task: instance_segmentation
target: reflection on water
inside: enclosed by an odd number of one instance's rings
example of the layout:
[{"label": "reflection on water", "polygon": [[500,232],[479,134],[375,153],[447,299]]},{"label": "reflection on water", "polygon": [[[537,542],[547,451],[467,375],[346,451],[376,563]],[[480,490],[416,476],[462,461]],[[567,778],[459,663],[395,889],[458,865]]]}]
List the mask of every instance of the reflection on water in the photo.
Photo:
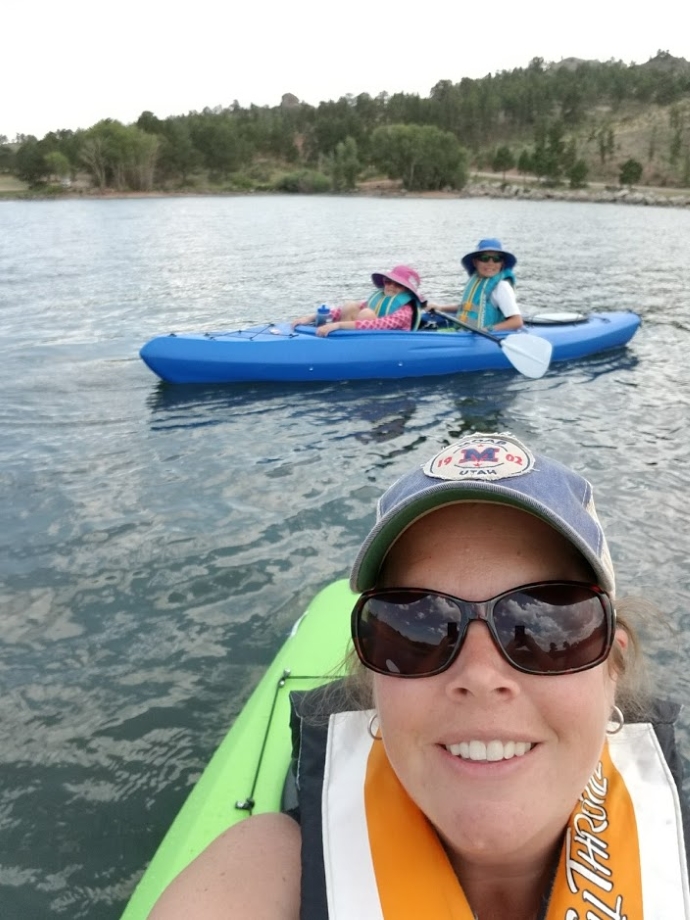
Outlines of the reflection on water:
[{"label": "reflection on water", "polygon": [[304,427],[314,423],[326,427],[340,443],[338,450],[347,456],[351,448],[344,442],[377,443],[392,441],[417,428],[420,414],[426,410],[441,417],[459,405],[472,416],[462,431],[475,430],[476,421],[491,429],[508,425],[511,394],[519,392],[497,374],[486,373],[434,379],[301,384],[243,384],[235,386],[173,386],[159,382],[147,403],[151,411],[151,426],[153,430],[219,425],[233,426],[234,413],[240,412],[243,425],[249,415],[264,417],[269,414],[284,427],[295,425],[303,438]]},{"label": "reflection on water", "polygon": [[[686,599],[690,591],[685,494],[677,485],[688,454],[690,309],[683,276],[649,258],[659,238],[673,238],[678,249],[690,239],[690,214],[681,211],[551,203],[255,197],[249,198],[0,204],[0,517],[5,525],[0,534],[0,666],[5,692],[0,698],[0,904],[9,917],[117,918],[132,886],[197,776],[294,621],[318,588],[346,573],[382,490],[415,460],[472,431],[507,430],[587,473],[597,486],[597,504],[610,536],[621,593],[642,593],[658,603],[665,616],[645,626],[645,641],[670,693],[682,701],[688,697]],[[226,328],[298,315],[319,304],[367,295],[371,272],[402,261],[418,266],[431,299],[457,295],[459,257],[487,233],[496,233],[518,253],[518,293],[525,307],[535,310],[639,309],[644,323],[628,349],[556,367],[536,382],[509,372],[416,380],[178,388],[160,383],[137,358],[142,342],[161,332]]]}]

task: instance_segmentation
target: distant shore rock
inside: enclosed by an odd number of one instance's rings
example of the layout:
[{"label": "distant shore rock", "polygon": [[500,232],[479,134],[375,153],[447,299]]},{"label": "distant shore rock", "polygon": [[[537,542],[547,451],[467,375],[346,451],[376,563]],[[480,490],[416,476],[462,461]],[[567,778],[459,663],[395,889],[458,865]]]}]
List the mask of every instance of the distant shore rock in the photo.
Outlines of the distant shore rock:
[{"label": "distant shore rock", "polygon": [[544,201],[548,200],[594,202],[666,207],[690,207],[690,191],[641,188],[590,186],[580,189],[572,189],[568,187],[550,187],[538,183],[522,184],[486,182],[473,179],[461,190],[447,190],[431,192],[409,192],[401,188],[399,183],[385,180],[362,183],[358,188],[358,192],[363,195],[386,197],[467,198],[515,199]]},{"label": "distant shore rock", "polygon": [[562,188],[551,188],[541,185],[511,185],[499,186],[489,183],[471,183],[463,191],[467,197],[515,198],[530,200],[550,200],[602,202],[649,206],[672,207],[690,207],[690,192],[670,191],[631,188],[589,187],[580,189]]}]

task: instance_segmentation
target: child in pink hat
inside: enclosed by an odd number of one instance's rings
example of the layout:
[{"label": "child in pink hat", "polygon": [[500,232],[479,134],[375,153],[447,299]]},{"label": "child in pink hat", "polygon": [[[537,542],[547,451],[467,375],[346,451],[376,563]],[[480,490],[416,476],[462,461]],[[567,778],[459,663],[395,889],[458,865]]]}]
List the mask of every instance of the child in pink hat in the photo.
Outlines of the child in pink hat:
[{"label": "child in pink hat", "polygon": [[[372,280],[376,289],[366,301],[345,303],[342,307],[332,308],[330,322],[317,328],[317,335],[326,336],[331,332],[338,330],[396,330],[409,331],[418,327],[422,304],[427,301],[420,292],[420,276],[416,270],[406,265],[397,265],[389,271],[373,273]],[[316,323],[316,313],[300,317],[293,321],[293,326]]]}]

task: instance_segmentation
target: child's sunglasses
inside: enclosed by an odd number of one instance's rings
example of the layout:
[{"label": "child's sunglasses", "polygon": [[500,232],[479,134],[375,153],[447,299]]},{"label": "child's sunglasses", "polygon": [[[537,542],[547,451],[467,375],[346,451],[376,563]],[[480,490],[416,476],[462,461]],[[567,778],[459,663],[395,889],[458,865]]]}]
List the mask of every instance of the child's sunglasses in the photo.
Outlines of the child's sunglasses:
[{"label": "child's sunglasses", "polygon": [[484,263],[490,262],[499,263],[503,262],[503,256],[499,255],[483,253],[476,256],[477,260]]},{"label": "child's sunglasses", "polygon": [[351,627],[354,646],[362,664],[376,673],[404,678],[419,678],[438,674],[449,668],[461,650],[470,622],[480,620],[485,622],[502,657],[516,670],[533,675],[571,674],[593,668],[606,660],[611,649],[615,630],[615,612],[608,594],[598,587],[578,582],[561,581],[530,584],[516,588],[484,601],[474,602],[424,589],[412,588],[373,589],[362,594],[352,610]]}]

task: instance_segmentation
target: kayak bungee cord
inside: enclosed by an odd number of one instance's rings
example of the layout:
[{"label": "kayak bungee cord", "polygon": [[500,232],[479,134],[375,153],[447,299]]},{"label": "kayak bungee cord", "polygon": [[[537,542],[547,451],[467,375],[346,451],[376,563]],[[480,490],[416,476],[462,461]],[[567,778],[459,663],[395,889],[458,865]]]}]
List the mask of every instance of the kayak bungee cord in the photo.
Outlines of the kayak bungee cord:
[{"label": "kayak bungee cord", "polygon": [[[299,334],[293,331],[287,333],[282,331],[277,324],[272,322],[261,326],[253,326],[246,329],[242,329],[220,332],[204,332],[203,337],[209,339],[220,339],[239,338],[251,340],[268,332],[272,334],[281,336],[285,338],[291,338],[295,337]],[[169,334],[175,336],[175,332]]]},{"label": "kayak bungee cord", "polygon": [[264,755],[270,729],[279,693],[285,686],[288,680],[310,681],[324,679],[322,675],[292,675],[290,669],[285,669],[277,683],[275,688],[270,710],[265,729],[249,795],[244,799],[235,802],[235,809],[246,811],[251,814],[255,805],[254,795]]}]

